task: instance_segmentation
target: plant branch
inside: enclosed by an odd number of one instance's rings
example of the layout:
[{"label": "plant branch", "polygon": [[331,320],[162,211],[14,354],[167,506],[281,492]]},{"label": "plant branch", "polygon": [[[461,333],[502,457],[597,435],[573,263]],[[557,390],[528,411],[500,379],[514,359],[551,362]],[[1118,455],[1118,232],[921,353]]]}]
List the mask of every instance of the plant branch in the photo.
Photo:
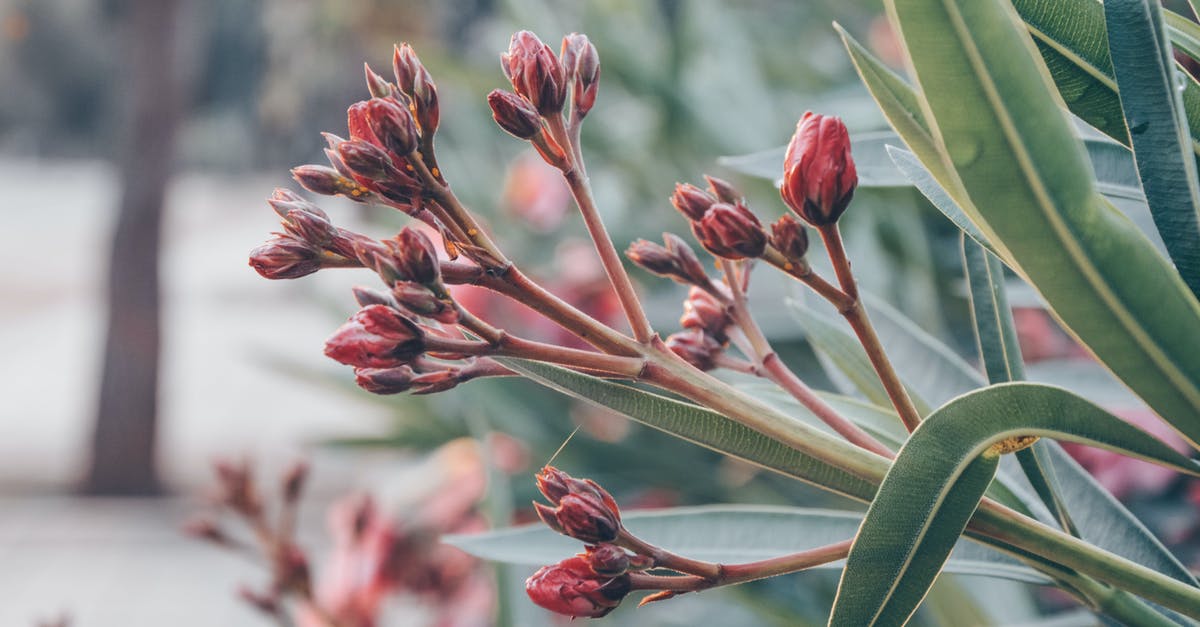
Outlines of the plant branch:
[{"label": "plant branch", "polygon": [[546,118],[547,128],[552,138],[569,151],[568,169],[563,170],[563,174],[584,220],[604,268],[632,329],[635,338],[639,343],[647,344],[654,334],[634,287],[597,209],[580,151],[566,130],[562,116],[558,114]]},{"label": "plant branch", "polygon": [[[791,554],[754,562],[728,565],[704,563],[717,574],[711,577],[693,574],[686,576],[658,576],[641,573],[630,573],[633,590],[663,590],[677,592],[694,592],[722,586],[733,585],[796,572],[838,560],[846,558],[853,543],[852,538],[836,543]],[[685,571],[656,562],[657,565],[681,572]]]}]

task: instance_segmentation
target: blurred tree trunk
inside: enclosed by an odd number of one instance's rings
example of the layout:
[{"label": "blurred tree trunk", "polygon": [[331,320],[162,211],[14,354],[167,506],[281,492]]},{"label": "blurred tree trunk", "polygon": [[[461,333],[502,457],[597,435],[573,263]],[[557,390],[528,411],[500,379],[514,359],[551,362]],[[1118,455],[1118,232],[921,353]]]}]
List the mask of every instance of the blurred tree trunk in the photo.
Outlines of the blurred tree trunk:
[{"label": "blurred tree trunk", "polygon": [[102,377],[92,442],[92,458],[83,491],[90,494],[155,494],[161,490],[155,457],[160,327],[159,254],[164,197],[171,170],[174,133],[180,117],[178,87],[173,63],[174,37],[178,0],[128,0],[122,4],[128,43],[123,65],[127,79],[123,141],[119,155],[121,190],[118,219],[113,236],[108,278],[108,318]]}]

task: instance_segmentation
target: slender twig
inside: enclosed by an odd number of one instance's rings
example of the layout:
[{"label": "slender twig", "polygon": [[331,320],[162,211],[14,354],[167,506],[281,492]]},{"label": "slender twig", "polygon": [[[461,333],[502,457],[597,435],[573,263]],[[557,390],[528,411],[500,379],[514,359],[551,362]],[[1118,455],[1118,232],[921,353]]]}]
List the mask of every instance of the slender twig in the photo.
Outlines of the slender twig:
[{"label": "slender twig", "polygon": [[886,353],[862,304],[838,228],[835,223],[817,228],[824,242],[842,291],[853,300],[853,305],[841,312],[856,334],[898,414],[908,431],[914,431],[921,421],[921,417]]},{"label": "slender twig", "polygon": [[628,320],[636,340],[644,345],[649,342],[654,333],[626,270],[597,209],[580,151],[565,127],[562,114],[546,117],[547,129],[554,140],[569,150],[569,166],[563,173],[601,259],[602,264]]},{"label": "slender twig", "polygon": [[722,258],[720,265],[730,289],[730,297],[727,302],[733,320],[746,336],[753,350],[759,376],[769,379],[786,391],[824,423],[855,445],[871,451],[886,458],[894,457],[892,451],[854,423],[842,416],[790,370],[774,350],[749,310],[743,284],[746,277],[739,276],[735,262]]},{"label": "slender twig", "polygon": [[496,343],[450,338],[430,335],[425,338],[425,347],[428,352],[436,354],[441,353],[474,356],[508,356],[578,367],[627,377],[636,378],[645,367],[645,358],[628,357],[543,343],[516,337],[501,331]]},{"label": "slender twig", "polygon": [[[721,586],[734,585],[765,578],[796,572],[845,558],[849,553],[853,540],[849,539],[840,542],[808,550],[755,562],[727,565],[706,563],[716,574],[710,577],[690,573],[686,576],[659,576],[640,573],[630,573],[631,582],[633,590],[662,590],[678,592],[695,592]],[[675,570],[679,569],[659,563],[658,565]]]}]

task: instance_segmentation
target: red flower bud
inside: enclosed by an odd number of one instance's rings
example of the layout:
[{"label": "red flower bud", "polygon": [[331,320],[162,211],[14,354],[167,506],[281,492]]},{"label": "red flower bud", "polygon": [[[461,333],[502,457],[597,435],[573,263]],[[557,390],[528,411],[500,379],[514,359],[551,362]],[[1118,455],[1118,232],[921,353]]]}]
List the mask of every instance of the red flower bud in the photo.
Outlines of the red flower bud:
[{"label": "red flower bud", "polygon": [[325,354],[340,363],[363,368],[388,368],[397,366],[423,352],[423,332],[416,324],[392,308],[382,305],[370,305],[358,311],[326,341]]},{"label": "red flower bud", "polygon": [[520,139],[530,139],[542,131],[541,122],[537,112],[528,101],[513,93],[497,89],[488,94],[488,101],[493,113],[493,118],[500,127],[510,134]]},{"label": "red flower bud", "polygon": [[543,567],[526,580],[526,592],[534,603],[548,610],[568,616],[598,618],[606,615],[616,608],[632,588],[628,574],[612,577],[596,574],[583,556],[575,556],[552,566]]},{"label": "red flower bud", "polygon": [[411,112],[390,99],[374,98],[367,102],[367,120],[373,133],[385,147],[398,157],[405,157],[415,149],[418,143],[418,133]]},{"label": "red flower bud", "polygon": [[367,63],[364,63],[364,71],[369,93],[374,98],[385,98],[391,96],[393,91],[392,86],[381,76],[373,71]]},{"label": "red flower bud", "polygon": [[851,147],[847,129],[839,118],[806,112],[799,122],[785,154],[784,175],[781,192],[784,202],[804,220],[815,226],[829,225],[836,222],[851,200],[858,180],[851,152]]},{"label": "red flower bud", "polygon": [[363,140],[342,141],[336,149],[341,161],[353,174],[368,180],[386,180],[397,171],[387,151],[373,143]]},{"label": "red flower bud", "polygon": [[394,47],[393,68],[397,85],[401,92],[409,96],[413,93],[416,76],[424,69],[412,47],[407,42]]},{"label": "red flower bud", "polygon": [[434,134],[440,121],[440,108],[436,86],[429,72],[422,65],[415,77],[411,97],[414,109],[416,122],[419,126],[422,137],[428,138]]},{"label": "red flower bud", "polygon": [[621,528],[619,508],[610,494],[593,481],[576,479],[552,467],[545,467],[537,477],[538,488],[556,507],[552,508],[535,502],[535,509],[546,524],[560,533],[588,543],[610,542],[616,538]]},{"label": "red flower bud", "polygon": [[670,278],[684,284],[707,284],[709,280],[703,266],[691,248],[679,237],[669,233],[664,233],[665,247],[645,240],[636,240],[625,253],[634,263],[655,274]]},{"label": "red flower bud", "polygon": [[715,368],[715,359],[722,352],[723,348],[720,342],[700,329],[691,329],[669,335],[665,342],[668,349],[698,369],[705,371]]},{"label": "red flower bud", "polygon": [[448,368],[421,374],[413,378],[413,395],[431,394],[451,389],[460,382],[459,369],[455,368]]},{"label": "red flower bud", "polygon": [[726,331],[733,322],[729,314],[727,307],[711,294],[697,287],[693,287],[689,291],[688,297],[684,302],[684,313],[680,320],[681,325],[686,329],[699,329],[719,342],[723,342],[726,337]]},{"label": "red flower bud", "polygon": [[598,54],[595,47],[584,34],[573,33],[563,38],[560,54],[560,59],[568,82],[572,84],[572,119],[577,121],[585,117],[594,104],[598,88],[600,65]]},{"label": "red flower bud", "polygon": [[585,547],[585,553],[581,554],[586,560],[592,571],[602,576],[616,577],[632,570],[643,570],[653,566],[653,559],[643,556],[630,554],[620,547],[613,544],[603,543],[598,545]]},{"label": "red flower bud", "polygon": [[543,115],[550,115],[561,112],[565,101],[567,84],[564,70],[559,60],[548,46],[539,40],[532,32],[523,30],[513,35],[508,52],[501,55],[503,69],[517,93],[525,98]]},{"label": "red flower bud", "polygon": [[710,207],[717,202],[716,197],[693,185],[685,183],[678,183],[670,199],[673,206],[681,213],[691,221],[701,220]]},{"label": "red flower bud", "polygon": [[328,215],[316,205],[290,190],[283,188],[276,188],[267,202],[281,218],[286,218],[292,210],[301,210],[328,220]]},{"label": "red flower bud", "polygon": [[330,242],[336,234],[336,230],[326,217],[309,212],[303,209],[294,209],[288,213],[282,223],[286,232],[318,249],[322,248]]},{"label": "red flower bud", "polygon": [[408,391],[412,386],[412,378],[416,375],[409,366],[404,365],[392,368],[355,368],[356,384],[363,389],[369,392],[382,395],[396,394]]},{"label": "red flower bud", "polygon": [[398,248],[397,255],[397,264],[400,271],[407,280],[423,285],[429,286],[436,285],[440,280],[440,264],[435,247],[431,240],[421,231],[411,227],[404,227],[393,240]]},{"label": "red flower bud", "polygon": [[358,184],[353,180],[334,169],[329,167],[316,165],[303,165],[292,169],[291,173],[296,181],[300,183],[304,188],[315,193],[326,195],[341,194],[355,200],[363,200],[371,192]]},{"label": "red flower bud", "polygon": [[250,252],[249,263],[262,277],[269,279],[295,279],[314,273],[322,267],[320,250],[308,243],[289,235],[277,234],[274,238],[254,249]]},{"label": "red flower bud", "polygon": [[722,202],[733,204],[741,203],[745,200],[741,192],[728,181],[707,175],[704,176],[710,191]]},{"label": "red flower bud", "polygon": [[420,284],[413,282],[400,281],[396,283],[393,289],[393,294],[397,303],[409,312],[419,316],[436,320],[444,324],[454,324],[458,322],[459,318],[458,312],[451,301],[437,297],[430,289]]},{"label": "red flower bud", "polygon": [[738,259],[759,257],[764,252],[767,239],[760,222],[754,214],[742,204],[732,205],[724,203],[717,203],[711,206],[700,222],[693,222],[693,232],[702,245],[714,255],[729,259]]},{"label": "red flower bud", "polygon": [[[360,101],[351,105],[347,110],[347,123],[350,139],[366,141],[374,144],[378,146],[382,146],[382,144],[372,129],[370,125],[368,113],[368,101]],[[331,148],[336,148],[336,145],[331,145]]]},{"label": "red flower bud", "polygon": [[790,262],[799,262],[803,260],[808,249],[809,243],[807,232],[802,223],[790,214],[785,214],[771,225],[770,243],[784,255]]},{"label": "red flower bud", "polygon": [[375,304],[390,306],[394,306],[395,302],[389,295],[363,286],[353,286],[352,292],[357,303],[362,307]]}]

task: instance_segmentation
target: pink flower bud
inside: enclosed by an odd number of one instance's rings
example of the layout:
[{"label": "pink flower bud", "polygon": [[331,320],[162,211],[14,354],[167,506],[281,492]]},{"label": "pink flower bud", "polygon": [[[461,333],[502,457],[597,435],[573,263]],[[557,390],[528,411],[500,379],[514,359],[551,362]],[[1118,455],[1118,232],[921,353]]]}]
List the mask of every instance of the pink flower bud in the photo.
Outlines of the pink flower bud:
[{"label": "pink flower bud", "polygon": [[382,305],[370,305],[358,311],[326,341],[325,354],[340,363],[363,368],[388,368],[398,366],[423,352],[423,332],[416,324],[392,308]]},{"label": "pink flower bud", "polygon": [[300,183],[304,188],[317,194],[328,195],[341,194],[360,201],[370,191],[363,188],[354,181],[330,167],[315,165],[303,165],[292,169],[291,173],[296,181]]},{"label": "pink flower bud", "polygon": [[402,275],[410,281],[423,285],[429,286],[436,285],[440,280],[440,263],[432,241],[421,231],[411,227],[404,227],[393,241],[398,245],[397,264]]},{"label": "pink flower bud", "polygon": [[572,84],[572,102],[573,120],[580,120],[588,113],[594,104],[597,92],[600,67],[599,57],[595,47],[584,34],[573,33],[563,38],[560,57],[568,82]]},{"label": "pink flower bud", "polygon": [[427,318],[433,319],[444,324],[456,324],[459,319],[459,314],[452,301],[438,297],[429,288],[414,282],[399,281],[395,285],[392,293],[399,306],[416,315]]},{"label": "pink flower bud", "polygon": [[321,269],[321,251],[308,243],[289,235],[277,234],[275,238],[252,250],[249,257],[249,265],[263,277],[269,279],[294,279],[309,275]]},{"label": "pink flower bud", "polygon": [[366,62],[364,64],[364,71],[369,93],[374,98],[385,98],[392,95],[392,86],[381,76],[373,71]]},{"label": "pink flower bud", "polygon": [[670,335],[665,341],[667,348],[693,366],[703,371],[707,371],[715,368],[715,359],[723,350],[721,343],[700,329],[689,329]]},{"label": "pink flower bud", "polygon": [[373,143],[363,140],[351,140],[340,143],[336,150],[342,162],[353,174],[368,180],[386,180],[397,171],[387,151]]},{"label": "pink flower bud", "polygon": [[806,112],[799,122],[785,154],[784,173],[781,195],[785,203],[804,220],[815,226],[834,224],[849,204],[857,184],[857,174],[851,154],[851,145],[846,127],[839,118]]},{"label": "pink flower bud", "polygon": [[587,543],[609,542],[615,539],[621,530],[620,514],[618,506],[610,494],[593,481],[576,479],[552,467],[545,467],[539,475],[537,481],[539,489],[556,507],[552,508],[535,502],[535,510],[546,524],[560,533]]},{"label": "pink flower bud", "polygon": [[552,566],[543,567],[526,581],[526,592],[532,601],[545,609],[568,616],[598,618],[606,615],[616,608],[632,588],[628,574],[612,577],[596,574],[583,556],[575,556]]},{"label": "pink flower bud", "polygon": [[685,183],[679,183],[676,187],[670,199],[673,206],[681,213],[691,221],[700,221],[712,205],[717,202],[716,197],[693,185]]},{"label": "pink flower bud", "polygon": [[355,372],[357,385],[363,389],[374,394],[387,395],[407,392],[412,386],[412,380],[415,375],[414,371],[409,366],[403,365],[392,368],[356,368]]},{"label": "pink flower bud", "polygon": [[415,150],[418,143],[418,133],[411,112],[390,99],[374,98],[367,102],[367,119],[371,130],[383,146],[399,157],[405,157]]},{"label": "pink flower bud", "polygon": [[320,249],[330,242],[336,234],[336,230],[326,217],[300,209],[294,209],[287,214],[282,224],[287,233],[309,244],[315,248]]},{"label": "pink flower bud", "polygon": [[726,337],[726,331],[733,322],[726,306],[711,294],[697,287],[689,289],[688,297],[684,303],[684,313],[680,321],[681,325],[686,329],[698,329],[719,342],[723,342]]},{"label": "pink flower bud", "polygon": [[803,260],[808,249],[809,243],[807,232],[803,225],[793,215],[785,214],[771,225],[770,244],[780,251],[790,262],[798,262]]},{"label": "pink flower bud", "polygon": [[[370,125],[368,113],[368,101],[360,101],[351,105],[347,110],[347,123],[350,139],[357,140],[366,141],[382,147],[382,144],[372,129]],[[330,148],[335,148],[338,146],[334,145]]]},{"label": "pink flower bud", "polygon": [[524,99],[511,92],[497,89],[492,91],[488,96],[488,102],[492,110],[494,119],[501,128],[510,134],[520,139],[530,139],[542,131],[541,122],[537,111]]},{"label": "pink flower bud", "polygon": [[693,231],[700,243],[710,252],[716,256],[734,260],[761,256],[765,249],[767,238],[757,217],[742,204],[732,205],[725,203],[717,203],[711,206],[700,222],[693,222]]},{"label": "pink flower bud", "polygon": [[722,179],[706,175],[705,179],[708,184],[709,190],[722,202],[733,204],[743,203],[744,197],[739,190],[730,183]]},{"label": "pink flower bud", "polygon": [[501,55],[503,69],[517,93],[525,98],[543,115],[551,115],[561,112],[566,98],[566,79],[564,70],[559,60],[550,48],[538,39],[532,32],[523,30],[513,35],[508,52]]},{"label": "pink flower bud", "polygon": [[424,373],[413,378],[413,395],[431,394],[451,389],[460,382],[458,368],[448,368],[447,369]]}]

